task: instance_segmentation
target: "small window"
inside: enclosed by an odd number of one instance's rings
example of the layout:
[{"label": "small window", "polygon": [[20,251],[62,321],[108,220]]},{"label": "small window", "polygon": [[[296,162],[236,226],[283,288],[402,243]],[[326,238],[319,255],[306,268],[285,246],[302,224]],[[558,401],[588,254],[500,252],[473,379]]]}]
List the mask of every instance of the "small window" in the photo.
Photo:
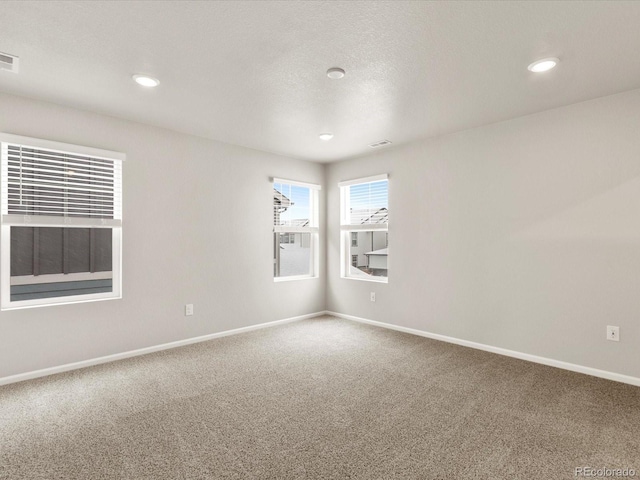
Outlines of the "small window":
[{"label": "small window", "polygon": [[298,182],[274,179],[273,188],[274,250],[274,279],[292,279],[316,277],[318,269],[318,245],[319,239],[318,216],[318,194],[320,186]]},{"label": "small window", "polygon": [[2,218],[1,246],[2,266],[1,271],[2,309],[18,308],[114,298],[121,298],[121,248],[122,210],[121,187],[123,154],[84,147],[4,134],[0,134],[2,179],[2,194],[1,198]]},{"label": "small window", "polygon": [[388,194],[388,180],[386,175],[377,176],[339,183],[341,194],[341,229],[342,233],[341,248],[343,261],[341,271],[343,277],[374,281],[386,282],[388,275],[388,219],[389,215]]}]

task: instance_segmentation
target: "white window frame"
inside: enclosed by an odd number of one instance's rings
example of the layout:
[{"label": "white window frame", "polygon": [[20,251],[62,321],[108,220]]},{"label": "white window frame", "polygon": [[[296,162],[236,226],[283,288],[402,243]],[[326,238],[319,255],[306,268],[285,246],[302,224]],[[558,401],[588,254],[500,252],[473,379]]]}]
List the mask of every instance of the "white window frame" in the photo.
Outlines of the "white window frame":
[{"label": "white window frame", "polygon": [[371,224],[357,225],[351,224],[350,213],[350,186],[381,181],[390,179],[387,174],[381,174],[373,176],[361,178],[339,182],[340,194],[341,248],[340,256],[341,260],[340,265],[341,265],[340,272],[341,278],[371,282],[382,283],[388,283],[388,277],[375,277],[377,276],[364,277],[349,275],[351,263],[351,233],[360,231],[373,232],[380,231],[388,233],[388,224]]},{"label": "white window frame", "polygon": [[[308,188],[310,193],[310,212],[309,225],[304,227],[298,226],[274,225],[273,230],[274,254],[273,262],[274,266],[273,277],[275,282],[280,282],[319,278],[319,193],[321,189],[321,185],[279,178],[275,177],[270,180],[272,180],[272,187],[276,184],[285,184]],[[277,236],[282,233],[306,233],[310,234],[310,263],[308,275],[276,276],[277,260],[275,253],[275,249],[278,244]]]},{"label": "white window frame", "polygon": [[[9,134],[0,133],[1,184],[0,201],[2,208],[0,223],[0,284],[1,310],[8,310],[97,301],[122,298],[122,162],[127,158],[124,153]],[[112,232],[112,291],[108,292],[15,301],[11,301],[11,255],[10,250],[12,226],[78,228],[110,228]],[[8,214],[7,200],[8,196],[8,163],[4,160],[8,157],[8,145],[20,145],[27,148],[44,149],[68,154],[83,155],[99,159],[114,161],[118,172],[115,177],[117,197],[115,198],[114,219],[57,216]],[[50,281],[76,281],[105,278],[105,272],[56,274],[46,277]],[[37,283],[27,278],[15,277],[20,284]]]}]

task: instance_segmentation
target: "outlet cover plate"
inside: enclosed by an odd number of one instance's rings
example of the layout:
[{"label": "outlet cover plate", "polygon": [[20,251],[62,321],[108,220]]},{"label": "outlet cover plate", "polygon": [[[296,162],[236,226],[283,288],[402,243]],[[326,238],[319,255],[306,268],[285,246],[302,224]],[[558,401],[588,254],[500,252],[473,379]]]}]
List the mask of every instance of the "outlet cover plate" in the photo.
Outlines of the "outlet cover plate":
[{"label": "outlet cover plate", "polygon": [[617,326],[607,326],[607,340],[614,341],[619,341],[620,334],[619,327]]}]

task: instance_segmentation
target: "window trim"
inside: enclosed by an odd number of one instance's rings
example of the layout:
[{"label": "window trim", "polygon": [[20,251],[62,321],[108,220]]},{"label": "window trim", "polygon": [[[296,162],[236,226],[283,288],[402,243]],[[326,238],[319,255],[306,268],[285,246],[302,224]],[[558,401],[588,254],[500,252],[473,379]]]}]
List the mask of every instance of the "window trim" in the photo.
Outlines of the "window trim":
[{"label": "window trim", "polygon": [[121,152],[111,151],[97,148],[78,145],[59,142],[36,138],[22,136],[4,133],[0,133],[0,143],[13,143],[22,144],[23,146],[40,148],[57,151],[63,153],[68,153],[72,152],[75,154],[83,155],[110,160],[116,160],[124,162],[126,159],[126,154]]},{"label": "window trim", "polygon": [[380,174],[367,177],[353,179],[339,182],[338,185],[340,187],[346,187],[348,186],[375,182],[384,180],[388,180],[389,177],[388,174]]},{"label": "window trim", "polygon": [[[2,161],[2,182],[1,202],[3,210],[0,219],[0,290],[1,302],[0,307],[2,311],[109,300],[122,298],[122,178],[120,177],[120,185],[115,186],[119,196],[118,206],[114,208],[114,219],[35,215],[7,215],[5,202],[8,197],[7,186],[8,165]],[[78,228],[110,228],[112,232],[112,292],[64,296],[25,300],[11,301],[11,258],[10,243],[12,226]],[[16,144],[28,148],[43,149],[61,153],[85,156],[122,163],[127,157],[124,153],[77,145],[4,133],[0,133],[0,160],[4,159],[6,150],[9,144]],[[76,274],[66,274],[67,281],[75,281]],[[103,275],[103,271],[93,279]]]},{"label": "window trim", "polygon": [[[273,177],[271,180],[272,191],[275,187],[274,184],[284,184],[307,188],[309,189],[309,208],[310,212],[309,225],[303,227],[297,226],[273,225],[273,263],[274,267],[273,272],[273,276],[274,282],[292,281],[319,278],[319,260],[320,242],[319,235],[320,231],[319,224],[319,193],[322,185]],[[275,247],[278,245],[278,236],[283,233],[306,233],[310,234],[310,256],[309,275],[276,276],[277,259]]]}]

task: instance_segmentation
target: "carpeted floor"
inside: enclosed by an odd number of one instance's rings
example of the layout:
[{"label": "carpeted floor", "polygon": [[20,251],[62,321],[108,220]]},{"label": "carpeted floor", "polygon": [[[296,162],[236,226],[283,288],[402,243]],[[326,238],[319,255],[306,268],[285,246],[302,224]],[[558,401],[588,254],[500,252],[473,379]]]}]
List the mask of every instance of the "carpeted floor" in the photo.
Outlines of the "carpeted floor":
[{"label": "carpeted floor", "polygon": [[612,382],[406,334],[328,317],[321,317],[26,382],[0,387],[0,479],[300,479],[380,479],[403,478],[428,479],[574,479],[575,467],[635,468],[640,479],[640,388]]}]

